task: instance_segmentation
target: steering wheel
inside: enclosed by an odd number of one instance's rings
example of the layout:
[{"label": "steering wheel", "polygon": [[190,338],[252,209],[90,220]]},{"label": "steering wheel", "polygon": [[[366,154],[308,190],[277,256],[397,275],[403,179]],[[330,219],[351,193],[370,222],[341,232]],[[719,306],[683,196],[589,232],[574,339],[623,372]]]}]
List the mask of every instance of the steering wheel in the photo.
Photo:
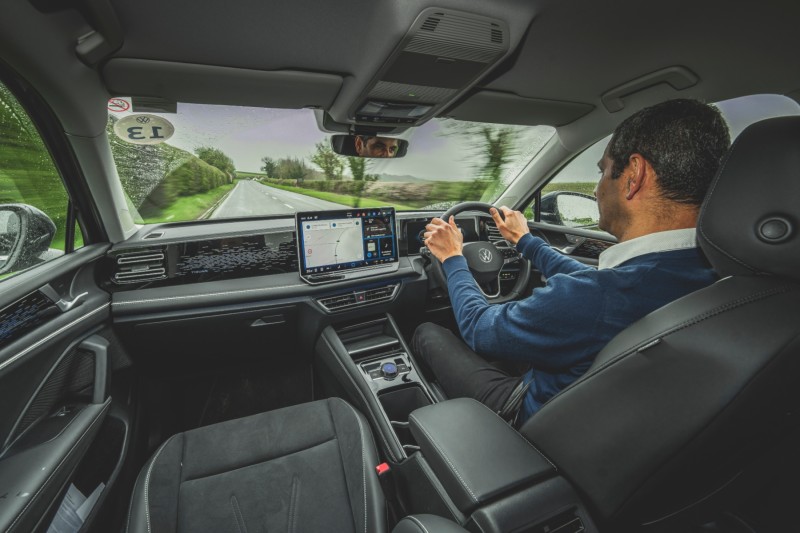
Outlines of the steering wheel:
[{"label": "steering wheel", "polygon": [[[490,303],[502,303],[516,299],[526,287],[530,279],[531,267],[530,262],[523,258],[515,248],[507,244],[495,243],[487,241],[465,242],[462,251],[471,272],[481,291]],[[500,274],[503,266],[516,261],[520,262],[520,269],[516,283],[507,295],[500,295]],[[454,216],[465,211],[480,211],[488,214],[493,205],[482,202],[462,202],[448,209],[442,216],[443,220],[448,221],[450,216]],[[447,280],[441,263],[432,253],[428,252],[431,262],[431,272],[434,278],[441,287],[447,289]],[[496,284],[496,289],[492,288],[492,283]],[[488,293],[484,287],[489,287]]]}]

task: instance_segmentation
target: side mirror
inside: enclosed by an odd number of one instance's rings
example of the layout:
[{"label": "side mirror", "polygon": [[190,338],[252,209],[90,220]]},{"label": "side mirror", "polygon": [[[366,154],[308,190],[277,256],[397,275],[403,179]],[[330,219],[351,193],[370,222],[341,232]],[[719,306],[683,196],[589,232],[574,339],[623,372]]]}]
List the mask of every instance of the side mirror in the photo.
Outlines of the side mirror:
[{"label": "side mirror", "polygon": [[372,158],[400,158],[406,155],[409,144],[407,140],[390,137],[386,137],[363,135],[333,135],[331,138],[331,147],[334,152],[340,155],[353,157]]},{"label": "side mirror", "polygon": [[541,200],[541,221],[560,226],[589,228],[597,226],[599,220],[599,213],[596,198],[590,195],[569,191],[556,191],[544,195]]},{"label": "side mirror", "polygon": [[0,209],[0,274],[24,269],[41,262],[41,256],[47,252],[56,232],[56,226],[48,216],[37,208],[24,204],[1,204]]}]

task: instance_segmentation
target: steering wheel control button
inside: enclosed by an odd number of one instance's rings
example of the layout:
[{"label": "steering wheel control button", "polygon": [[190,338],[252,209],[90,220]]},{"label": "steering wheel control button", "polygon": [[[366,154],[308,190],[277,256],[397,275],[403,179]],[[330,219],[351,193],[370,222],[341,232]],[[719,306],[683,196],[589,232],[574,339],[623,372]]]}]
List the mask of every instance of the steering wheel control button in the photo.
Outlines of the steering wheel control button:
[{"label": "steering wheel control button", "polygon": [[789,238],[793,232],[792,224],[787,219],[780,217],[772,217],[762,222],[758,228],[758,235],[761,240],[770,244],[783,242]]},{"label": "steering wheel control button", "polygon": [[390,380],[396,378],[399,372],[396,363],[387,362],[382,365],[380,370],[381,374],[386,380]]}]

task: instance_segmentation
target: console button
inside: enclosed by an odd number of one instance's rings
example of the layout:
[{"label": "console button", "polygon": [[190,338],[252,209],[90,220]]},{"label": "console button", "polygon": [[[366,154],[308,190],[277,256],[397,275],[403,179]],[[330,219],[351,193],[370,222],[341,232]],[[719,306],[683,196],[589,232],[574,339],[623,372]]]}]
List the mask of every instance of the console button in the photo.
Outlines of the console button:
[{"label": "console button", "polygon": [[387,362],[382,365],[380,371],[384,378],[388,380],[393,379],[398,376],[398,370],[397,365],[393,363]]}]

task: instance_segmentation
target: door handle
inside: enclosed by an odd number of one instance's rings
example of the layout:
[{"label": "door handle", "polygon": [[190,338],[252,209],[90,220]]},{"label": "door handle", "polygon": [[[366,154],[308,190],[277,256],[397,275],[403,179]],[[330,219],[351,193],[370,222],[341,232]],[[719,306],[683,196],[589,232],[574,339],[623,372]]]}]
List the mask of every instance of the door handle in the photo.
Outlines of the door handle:
[{"label": "door handle", "polygon": [[62,313],[68,311],[74,307],[80,305],[84,299],[88,296],[88,292],[80,293],[71,300],[64,300],[53,287],[49,283],[38,290],[53,302]]}]

